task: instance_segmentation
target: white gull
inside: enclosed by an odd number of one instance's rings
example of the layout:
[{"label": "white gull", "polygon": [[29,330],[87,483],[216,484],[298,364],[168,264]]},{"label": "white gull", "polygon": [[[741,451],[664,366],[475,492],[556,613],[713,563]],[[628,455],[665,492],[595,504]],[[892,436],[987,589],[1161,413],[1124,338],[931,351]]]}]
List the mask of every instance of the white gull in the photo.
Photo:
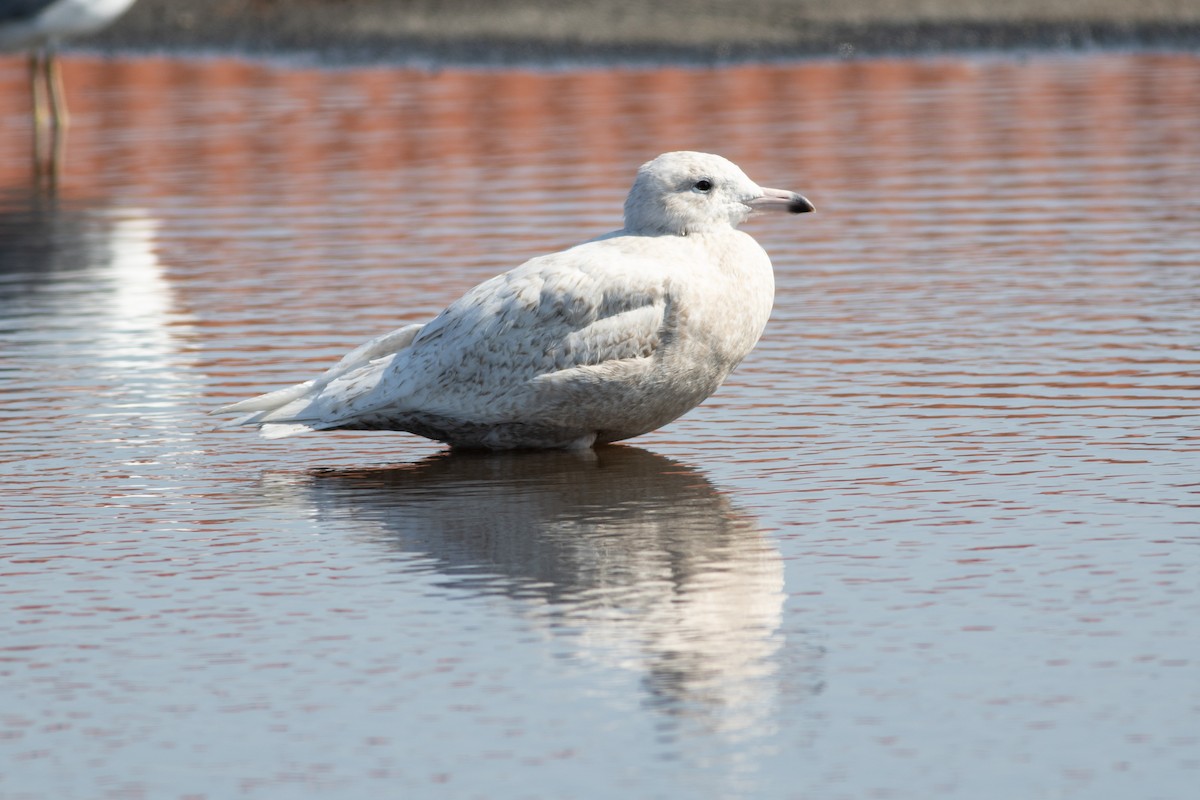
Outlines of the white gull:
[{"label": "white gull", "polygon": [[264,438],[277,438],[314,430],[353,429],[405,431],[466,449],[583,448],[638,436],[671,422],[710,396],[756,344],[771,313],[774,285],[771,261],[760,245],[735,227],[757,211],[812,212],[813,204],[797,193],[757,186],[738,166],[719,156],[694,152],[665,153],[641,166],[624,206],[624,228],[560,252],[537,257],[472,289],[426,324],[412,324],[364,343],[319,378],[222,408],[218,411],[245,414],[233,423],[259,427]]},{"label": "white gull", "polygon": [[[35,122],[39,126],[47,119],[53,128],[65,126],[68,116],[56,50],[59,43],[64,39],[88,35],[99,31],[120,16],[133,4],[134,0],[0,0],[0,52],[23,49],[30,50],[29,67]],[[47,98],[50,105],[48,113],[45,107]]]}]

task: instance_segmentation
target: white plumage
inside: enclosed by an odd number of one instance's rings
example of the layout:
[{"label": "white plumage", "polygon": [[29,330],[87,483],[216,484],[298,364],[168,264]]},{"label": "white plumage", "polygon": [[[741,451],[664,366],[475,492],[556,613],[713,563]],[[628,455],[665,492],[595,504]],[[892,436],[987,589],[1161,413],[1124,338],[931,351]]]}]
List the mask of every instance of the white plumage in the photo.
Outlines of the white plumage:
[{"label": "white plumage", "polygon": [[401,430],[466,448],[580,448],[637,436],[672,421],[711,395],[758,341],[771,311],[774,284],[770,261],[762,247],[735,227],[757,210],[812,211],[814,206],[797,193],[759,187],[732,163],[718,156],[692,152],[666,153],[642,166],[626,201],[624,228],[558,253],[537,257],[472,289],[428,323],[410,325],[367,342],[317,379],[229,406],[219,411],[245,414],[234,423],[258,426],[267,439],[324,429]]}]

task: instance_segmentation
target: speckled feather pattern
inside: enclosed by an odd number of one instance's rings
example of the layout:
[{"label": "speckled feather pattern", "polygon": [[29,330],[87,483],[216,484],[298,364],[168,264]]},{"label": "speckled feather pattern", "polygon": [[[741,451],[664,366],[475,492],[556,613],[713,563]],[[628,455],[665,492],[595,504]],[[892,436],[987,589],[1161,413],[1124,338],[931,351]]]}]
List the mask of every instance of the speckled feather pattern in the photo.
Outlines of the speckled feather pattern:
[{"label": "speckled feather pattern", "polygon": [[633,437],[666,424],[709,397],[756,344],[771,312],[774,280],[769,257],[750,236],[734,228],[756,209],[806,211],[812,208],[800,195],[757,187],[738,167],[716,155],[682,152],[665,154],[642,166],[626,203],[625,228],[558,253],[537,257],[472,289],[426,325],[410,325],[361,345],[321,378],[221,409],[245,415],[234,422],[258,427],[269,438],[322,429],[399,430],[467,448],[579,448]]}]

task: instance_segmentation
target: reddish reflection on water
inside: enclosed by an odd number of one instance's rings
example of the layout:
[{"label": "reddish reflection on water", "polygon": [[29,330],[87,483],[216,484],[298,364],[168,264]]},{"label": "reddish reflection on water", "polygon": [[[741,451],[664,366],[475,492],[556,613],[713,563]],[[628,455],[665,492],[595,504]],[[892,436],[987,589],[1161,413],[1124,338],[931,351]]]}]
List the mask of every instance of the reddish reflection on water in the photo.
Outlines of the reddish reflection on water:
[{"label": "reddish reflection on water", "polygon": [[[1040,172],[1039,159],[1088,153],[1122,160],[1139,153],[1194,159],[1195,141],[1188,112],[1200,88],[1192,56],[1164,55],[1094,59],[1084,70],[1066,60],[896,60],[704,69],[592,70],[553,72],[376,69],[336,70],[299,69],[228,60],[189,61],[68,59],[64,68],[74,120],[67,189],[134,183],[157,194],[219,197],[256,192],[273,168],[288,167],[273,183],[297,200],[338,184],[343,174],[430,168],[485,177],[519,167],[552,171],[573,166],[553,187],[577,187],[580,167],[595,186],[597,176],[668,147],[720,149],[752,169],[764,163],[783,168],[815,185],[906,179],[918,161],[936,152],[946,167],[977,162],[981,148],[1011,164],[1010,175]],[[19,186],[26,183],[24,63],[13,58],[0,60],[0,109],[6,132],[0,153],[0,186]]]},{"label": "reddish reflection on water", "polygon": [[[0,59],[0,466],[11,493],[2,588],[16,612],[0,625],[0,678],[16,683],[18,703],[0,713],[0,780],[16,774],[30,796],[207,794],[221,797],[299,785],[345,798],[448,783],[484,797],[500,775],[589,797],[625,762],[628,794],[698,796],[1178,796],[1195,782],[1197,559],[1200,220],[1200,58],[1102,54],[653,69],[499,70],[321,69],[233,60],[67,59],[72,126],[58,195],[33,189],[23,62]],[[469,285],[534,255],[615,228],[633,168],[660,151],[687,148],[724,153],[761,182],[806,192],[819,214],[749,223],[778,268],[777,310],[762,344],[715,398],[680,421],[594,462],[423,460],[438,447],[407,437],[335,435],[264,444],[243,431],[214,432],[205,412],[224,401],[304,378],[368,336],[430,316]]]}]

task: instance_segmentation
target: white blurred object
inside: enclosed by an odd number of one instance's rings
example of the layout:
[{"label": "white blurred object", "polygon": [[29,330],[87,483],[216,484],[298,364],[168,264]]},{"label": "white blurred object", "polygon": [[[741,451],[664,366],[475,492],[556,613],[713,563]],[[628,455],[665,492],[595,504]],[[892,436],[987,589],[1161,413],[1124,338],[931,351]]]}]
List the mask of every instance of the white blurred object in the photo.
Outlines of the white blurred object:
[{"label": "white blurred object", "polygon": [[35,123],[40,126],[48,122],[54,129],[67,125],[68,115],[56,51],[62,40],[95,33],[113,22],[133,4],[134,0],[0,0],[0,51],[26,50],[30,52],[30,77]]}]

